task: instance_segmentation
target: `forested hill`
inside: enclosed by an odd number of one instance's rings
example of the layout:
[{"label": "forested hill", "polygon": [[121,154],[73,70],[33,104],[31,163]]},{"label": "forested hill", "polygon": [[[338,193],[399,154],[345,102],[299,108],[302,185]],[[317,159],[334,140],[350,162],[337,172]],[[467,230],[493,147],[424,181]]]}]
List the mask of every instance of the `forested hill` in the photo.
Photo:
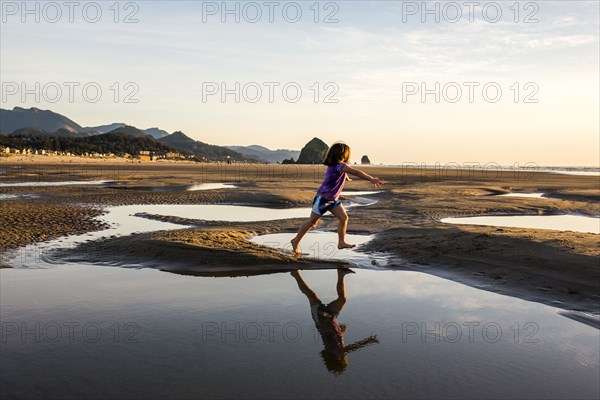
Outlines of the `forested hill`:
[{"label": "forested hill", "polygon": [[119,132],[113,132],[109,133],[87,137],[63,137],[27,135],[11,135],[9,136],[0,134],[0,145],[21,150],[27,148],[35,150],[41,150],[65,152],[70,152],[74,154],[81,155],[87,153],[113,154],[117,155],[128,154],[135,155],[142,151],[150,151],[159,154],[178,151],[164,144],[158,142],[149,137],[135,137]]}]

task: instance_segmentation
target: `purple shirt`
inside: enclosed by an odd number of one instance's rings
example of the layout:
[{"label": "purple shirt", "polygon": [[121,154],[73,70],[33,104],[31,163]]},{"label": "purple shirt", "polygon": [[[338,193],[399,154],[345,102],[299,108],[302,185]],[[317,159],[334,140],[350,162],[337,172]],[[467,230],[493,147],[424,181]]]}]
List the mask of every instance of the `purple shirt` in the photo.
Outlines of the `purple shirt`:
[{"label": "purple shirt", "polygon": [[346,166],[346,163],[342,162],[334,166],[329,166],[326,171],[323,183],[321,185],[316,193],[328,199],[337,201],[343,189],[346,179],[347,174],[341,170]]}]

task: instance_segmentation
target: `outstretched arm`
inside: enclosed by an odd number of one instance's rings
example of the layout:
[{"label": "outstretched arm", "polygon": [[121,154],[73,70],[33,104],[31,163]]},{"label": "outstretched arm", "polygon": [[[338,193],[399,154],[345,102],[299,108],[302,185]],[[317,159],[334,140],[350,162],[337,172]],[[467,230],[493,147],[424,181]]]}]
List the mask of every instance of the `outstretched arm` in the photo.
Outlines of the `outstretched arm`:
[{"label": "outstretched arm", "polygon": [[372,335],[364,339],[358,341],[349,345],[345,346],[344,351],[348,353],[359,350],[367,346],[380,343],[378,339],[377,340],[377,335]]},{"label": "outstretched arm", "polygon": [[342,171],[347,173],[358,177],[362,179],[367,180],[373,183],[377,187],[379,187],[384,184],[384,180],[370,175],[360,170],[351,167],[346,164],[343,168]]}]

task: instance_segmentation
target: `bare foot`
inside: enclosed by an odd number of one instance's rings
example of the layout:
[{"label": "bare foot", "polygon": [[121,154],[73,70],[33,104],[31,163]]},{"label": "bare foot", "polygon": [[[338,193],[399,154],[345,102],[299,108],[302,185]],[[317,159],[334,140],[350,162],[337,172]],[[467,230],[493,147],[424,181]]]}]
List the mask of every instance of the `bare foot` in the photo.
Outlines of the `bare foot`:
[{"label": "bare foot", "polygon": [[299,243],[298,240],[294,239],[293,238],[290,242],[292,246],[292,253],[296,254],[297,255],[301,255],[302,253],[299,247]]},{"label": "bare foot", "polygon": [[338,244],[338,249],[351,248],[353,248],[357,246],[354,244],[350,244],[343,242]]}]

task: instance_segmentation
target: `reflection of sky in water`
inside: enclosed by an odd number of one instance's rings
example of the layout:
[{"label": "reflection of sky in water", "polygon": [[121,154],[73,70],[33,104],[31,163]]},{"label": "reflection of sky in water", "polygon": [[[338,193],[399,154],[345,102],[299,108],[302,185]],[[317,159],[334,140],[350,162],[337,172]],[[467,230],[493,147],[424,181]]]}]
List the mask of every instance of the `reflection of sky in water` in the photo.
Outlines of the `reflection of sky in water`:
[{"label": "reflection of sky in water", "polygon": [[236,188],[236,185],[231,184],[217,183],[195,183],[197,184],[190,185],[185,189],[188,191],[208,190],[223,189]]},{"label": "reflection of sky in water", "polygon": [[277,209],[264,207],[257,207],[230,205],[184,205],[179,204],[173,205],[163,204],[147,205],[137,205],[115,206],[105,208],[106,213],[97,219],[107,223],[110,227],[104,230],[66,237],[26,246],[19,251],[22,255],[20,259],[10,260],[9,264],[19,267],[31,267],[27,261],[36,258],[47,249],[71,247],[83,242],[95,240],[112,236],[123,236],[140,233],[164,230],[183,229],[185,225],[166,222],[150,219],[134,215],[140,213],[145,213],[153,215],[169,216],[210,221],[232,221],[245,222],[278,220],[292,218],[307,218],[310,213],[310,208],[306,207]]},{"label": "reflection of sky in water", "polygon": [[189,185],[175,185],[153,186],[116,186],[115,189],[136,190],[144,190],[154,192],[171,192],[194,191],[207,190],[226,189],[230,189],[238,187],[234,184],[219,183],[207,182],[205,183],[196,183]]},{"label": "reflection of sky in water", "polygon": [[66,237],[26,246],[19,250],[20,256],[15,259],[8,260],[10,265],[17,267],[46,267],[48,266],[29,262],[38,258],[40,254],[52,249],[73,247],[77,244],[113,236],[124,236],[139,233],[166,230],[183,229],[185,225],[171,223],[135,216],[138,213],[145,213],[194,219],[232,221],[261,221],[299,217],[306,217],[310,212],[310,208],[272,209],[261,207],[254,207],[223,205],[138,205],[116,206],[104,208],[107,213],[97,218],[109,224],[109,228],[104,230]]},{"label": "reflection of sky in water", "polygon": [[[71,246],[84,242],[112,236],[124,236],[133,234],[163,230],[181,229],[184,225],[154,220],[134,215],[139,213],[201,220],[243,222],[280,220],[291,218],[307,218],[310,214],[310,207],[288,208],[273,208],[230,205],[180,204],[138,205],[114,206],[105,208],[106,213],[97,218],[110,226],[103,230],[65,237],[24,247],[19,251],[23,255],[20,260],[10,260],[10,264],[14,266],[28,266],[28,260],[39,257],[39,254],[49,249]],[[347,208],[362,206],[367,206],[376,202],[371,199],[359,197],[365,204],[354,203],[348,204]],[[12,199],[11,195],[2,195],[7,199]]]},{"label": "reflection of sky in water", "polygon": [[[245,278],[205,278],[182,276],[149,269],[135,270],[74,265],[45,270],[0,270],[2,322],[25,322],[31,327],[37,320],[40,324],[71,322],[100,324],[104,336],[95,343],[88,343],[79,336],[70,344],[66,335],[56,343],[33,343],[31,335],[23,344],[19,335],[4,336],[1,378],[4,393],[24,397],[53,395],[143,397],[253,397],[390,398],[411,397],[504,398],[508,397],[597,398],[599,394],[599,330],[558,315],[555,308],[475,289],[418,272],[356,270],[356,274],[346,276],[347,303],[337,319],[349,325],[344,339],[347,344],[375,334],[380,342],[349,354],[347,369],[336,376],[326,369],[320,355],[323,345],[311,318],[308,302],[289,273]],[[335,299],[336,272],[328,271],[301,271],[303,278],[325,304]],[[463,337],[455,343],[445,338],[407,334],[407,327],[422,326],[434,331],[438,321],[441,331],[455,323],[463,327]],[[112,326],[134,321],[139,330],[134,336],[139,342],[114,341]],[[481,327],[492,322],[503,331],[498,341],[492,343],[493,329],[485,339]],[[538,343],[524,343],[526,323],[532,323],[540,329],[532,336]],[[476,322],[471,341],[464,323]],[[520,326],[517,344],[513,338],[515,323]],[[270,339],[267,326],[274,327]],[[207,327],[219,329],[211,334]],[[257,325],[262,335],[257,339]]]},{"label": "reflection of sky in water", "polygon": [[445,223],[481,225],[505,227],[531,228],[536,229],[548,229],[564,231],[571,231],[593,233],[600,233],[600,218],[577,215],[528,215],[524,216],[488,216],[443,218],[441,221]]},{"label": "reflection of sky in water", "polygon": [[107,219],[111,219],[118,222],[122,216],[143,212],[150,214],[154,214],[194,219],[229,221],[235,222],[256,221],[262,221],[291,218],[307,218],[310,212],[310,208],[305,207],[301,208],[295,208],[277,209],[262,207],[255,207],[231,205],[165,205],[160,204],[156,205],[136,205],[112,207],[108,208],[109,212]]},{"label": "reflection of sky in water", "polygon": [[[313,230],[308,232],[303,238],[300,244],[300,248],[305,258],[327,261],[340,260],[367,267],[371,266],[370,256],[366,253],[359,253],[355,251],[360,245],[365,244],[373,237],[369,235],[360,235],[346,234],[346,242],[350,244],[356,244],[357,248],[351,249],[338,249],[338,236],[337,232],[326,232]],[[296,233],[279,233],[256,236],[251,239],[252,242],[274,248],[281,249],[288,251],[292,250],[290,240],[295,237]]]},{"label": "reflection of sky in water", "polygon": [[545,194],[543,193],[523,193],[515,192],[513,193],[509,193],[500,195],[497,197],[522,197],[539,198],[543,198],[541,197]]},{"label": "reflection of sky in water", "polygon": [[593,168],[588,168],[591,170],[587,171],[567,170],[540,170],[540,172],[550,172],[560,174],[574,175],[589,176],[600,176],[600,171],[596,169],[597,170],[593,170]]},{"label": "reflection of sky in water", "polygon": [[[3,392],[23,397],[57,395],[120,397],[231,397],[241,393],[249,397],[475,397],[551,397],[555,398],[598,397],[599,349],[599,330],[558,315],[554,308],[475,289],[418,272],[357,270],[357,274],[346,276],[348,300],[338,319],[350,325],[344,338],[346,345],[376,334],[380,342],[348,354],[348,366],[343,374],[335,376],[325,368],[320,353],[324,348],[310,314],[308,302],[288,273],[239,279],[186,277],[149,269],[139,270],[73,265],[44,270],[1,270],[0,287],[3,330],[3,359],[1,374]],[[68,242],[104,236],[182,227],[132,216],[137,212],[203,219],[239,221],[266,220],[308,215],[308,208],[279,210],[233,206],[181,205],[141,205],[109,208],[104,219],[116,225],[110,230],[62,239]],[[5,326],[20,326],[24,321],[30,329],[37,322],[46,327],[53,323],[80,323],[73,343],[63,325],[63,337],[55,343],[36,343],[34,334],[7,336]],[[302,271],[302,276],[325,304],[335,298],[335,271]],[[309,232],[302,245],[315,252],[314,239],[321,244],[335,242],[336,233]],[[81,337],[81,326],[91,323],[98,324],[104,337],[92,344]],[[135,322],[137,343],[127,342],[126,322]],[[115,341],[115,323],[119,325],[120,339]],[[529,332],[537,342],[524,343]],[[497,341],[492,340],[498,327],[502,332]],[[36,263],[31,257],[26,264],[35,268]],[[462,336],[453,343],[458,327]],[[261,337],[256,341],[256,328],[260,329]],[[367,240],[349,235],[349,240]],[[276,241],[289,239],[277,236]]]},{"label": "reflection of sky in water", "polygon": [[23,199],[27,199],[36,198],[39,196],[32,194],[0,194],[0,200],[6,200]]},{"label": "reflection of sky in water", "polygon": [[231,205],[168,205],[159,204],[155,205],[135,205],[108,207],[107,212],[101,219],[107,222],[113,227],[110,232],[106,230],[102,235],[128,235],[134,232],[144,232],[169,229],[181,229],[182,225],[163,222],[135,216],[138,213],[145,213],[155,215],[179,217],[183,218],[213,221],[230,221],[234,222],[263,221],[292,218],[307,217],[310,212],[309,208],[272,209],[264,207],[254,207]]},{"label": "reflection of sky in water", "polygon": [[343,196],[360,196],[373,195],[378,194],[383,192],[381,191],[364,191],[350,190],[348,191],[344,191],[340,194]]},{"label": "reflection of sky in water", "polygon": [[100,185],[113,182],[109,180],[91,180],[87,181],[81,180],[83,181],[63,181],[51,182],[41,181],[19,182],[10,182],[0,183],[0,188],[5,187],[25,187],[48,186],[62,186],[85,185]]}]

